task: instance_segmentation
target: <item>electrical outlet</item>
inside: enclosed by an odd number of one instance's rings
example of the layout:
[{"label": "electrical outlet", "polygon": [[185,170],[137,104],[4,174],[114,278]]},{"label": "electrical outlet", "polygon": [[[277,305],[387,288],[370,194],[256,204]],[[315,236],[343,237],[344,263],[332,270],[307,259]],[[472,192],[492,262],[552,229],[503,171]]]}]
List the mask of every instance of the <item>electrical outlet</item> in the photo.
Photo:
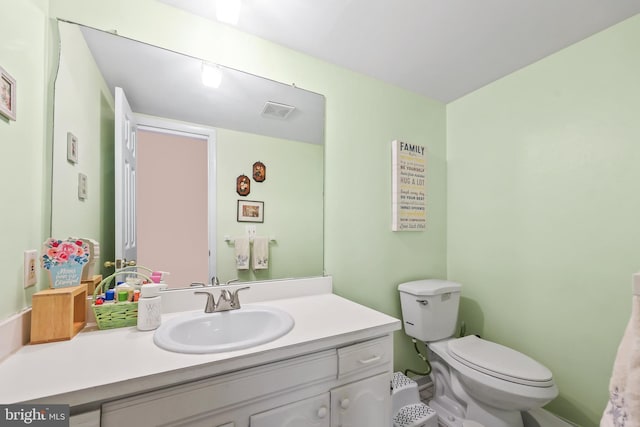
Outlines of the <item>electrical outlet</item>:
[{"label": "electrical outlet", "polygon": [[25,250],[24,253],[24,288],[27,288],[36,285],[37,281],[38,259],[38,254],[37,250]]}]

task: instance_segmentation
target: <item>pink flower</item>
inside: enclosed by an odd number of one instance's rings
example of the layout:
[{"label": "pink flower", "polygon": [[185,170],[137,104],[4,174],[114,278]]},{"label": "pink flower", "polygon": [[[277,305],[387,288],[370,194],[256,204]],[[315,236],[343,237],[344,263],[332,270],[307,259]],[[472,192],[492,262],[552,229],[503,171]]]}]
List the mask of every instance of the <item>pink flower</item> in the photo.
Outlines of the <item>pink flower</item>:
[{"label": "pink flower", "polygon": [[55,257],[56,260],[60,262],[67,262],[69,257],[69,254],[62,252],[58,252]]},{"label": "pink flower", "polygon": [[78,246],[75,253],[77,256],[81,256],[84,255],[84,249],[80,246]]},{"label": "pink flower", "polygon": [[68,256],[74,254],[75,254],[77,246],[73,243],[65,242],[60,245],[60,246],[59,250],[64,253]]},{"label": "pink flower", "polygon": [[54,247],[47,249],[47,254],[50,258],[54,258],[56,255],[58,251],[59,250],[55,247]]}]

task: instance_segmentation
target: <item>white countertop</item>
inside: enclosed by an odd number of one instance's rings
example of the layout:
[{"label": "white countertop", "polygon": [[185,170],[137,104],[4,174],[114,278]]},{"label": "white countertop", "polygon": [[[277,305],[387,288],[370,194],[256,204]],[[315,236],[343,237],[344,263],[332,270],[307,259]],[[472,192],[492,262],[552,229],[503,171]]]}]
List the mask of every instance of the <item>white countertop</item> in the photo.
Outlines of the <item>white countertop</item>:
[{"label": "white countertop", "polygon": [[[286,311],[295,319],[295,326],[289,333],[272,342],[247,349],[229,352],[209,354],[182,354],[163,350],[153,343],[153,331],[142,332],[133,327],[82,332],[70,341],[25,346],[0,364],[0,403],[5,404],[21,402],[57,403],[74,406],[87,405],[108,399],[158,388],[271,362],[388,334],[402,327],[399,320],[330,293],[242,304],[272,306]],[[181,313],[170,313],[163,316],[164,321]]]}]

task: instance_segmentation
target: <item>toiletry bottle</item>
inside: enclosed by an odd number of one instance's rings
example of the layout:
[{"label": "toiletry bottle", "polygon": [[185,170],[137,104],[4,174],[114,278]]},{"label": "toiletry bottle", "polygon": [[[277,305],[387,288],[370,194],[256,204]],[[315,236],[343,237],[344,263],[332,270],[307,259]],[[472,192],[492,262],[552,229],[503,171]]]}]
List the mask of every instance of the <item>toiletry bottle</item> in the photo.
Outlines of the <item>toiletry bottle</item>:
[{"label": "toiletry bottle", "polygon": [[[115,290],[117,298],[117,301],[132,301],[133,299],[133,295],[134,287],[131,285],[125,282],[121,282],[116,286]],[[124,297],[124,300],[120,298],[120,293],[124,291],[127,295],[125,299]]]},{"label": "toiletry bottle", "polygon": [[166,284],[153,283],[143,285],[140,290],[140,296],[138,302],[137,328],[143,331],[152,330],[158,328],[161,322],[161,302],[160,291],[167,288]]},{"label": "toiletry bottle", "polygon": [[169,272],[161,271],[153,271],[150,277],[153,283],[158,283],[162,284],[166,278],[166,276],[170,274]]}]

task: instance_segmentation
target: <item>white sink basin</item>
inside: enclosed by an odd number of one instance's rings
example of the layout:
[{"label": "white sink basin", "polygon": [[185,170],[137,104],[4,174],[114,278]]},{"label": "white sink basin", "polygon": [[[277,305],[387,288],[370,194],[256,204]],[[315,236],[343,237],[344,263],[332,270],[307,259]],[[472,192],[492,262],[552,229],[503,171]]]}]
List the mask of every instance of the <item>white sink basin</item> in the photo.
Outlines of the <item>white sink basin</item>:
[{"label": "white sink basin", "polygon": [[230,351],[248,348],[272,341],[288,333],[294,327],[294,320],[288,313],[275,308],[263,306],[246,306],[241,309],[214,313],[189,313],[166,321],[157,329],[154,335],[155,344],[166,350],[182,353],[214,353]]}]

